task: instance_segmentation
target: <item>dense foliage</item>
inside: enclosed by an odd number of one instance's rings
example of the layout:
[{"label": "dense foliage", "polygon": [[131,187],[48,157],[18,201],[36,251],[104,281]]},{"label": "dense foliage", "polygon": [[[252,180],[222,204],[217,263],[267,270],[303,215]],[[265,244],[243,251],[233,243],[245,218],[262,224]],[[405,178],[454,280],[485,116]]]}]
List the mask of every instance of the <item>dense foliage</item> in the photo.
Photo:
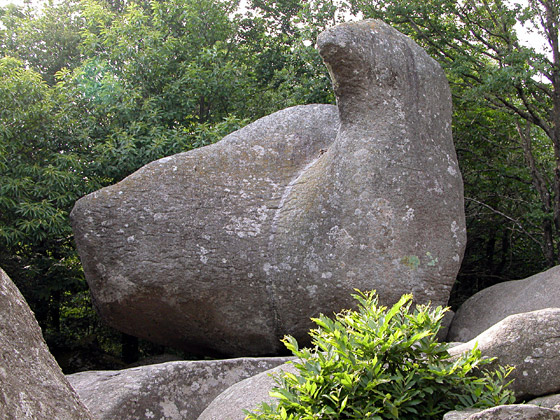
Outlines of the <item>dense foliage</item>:
[{"label": "dense foliage", "polygon": [[79,142],[72,134],[64,131],[56,105],[56,91],[49,89],[38,73],[24,67],[22,63],[12,58],[0,58],[0,96],[2,123],[0,127],[0,172],[2,181],[0,188],[0,265],[17,280],[17,284],[32,305],[38,319],[49,323],[54,331],[60,331],[60,304],[65,295],[72,296],[84,289],[81,268],[74,249],[68,215],[76,199],[100,187],[100,183],[88,174],[89,160]]},{"label": "dense foliage", "polygon": [[[313,45],[319,31],[354,16],[382,18],[419,42],[446,69],[454,97],[454,135],[465,183],[468,236],[467,254],[454,293],[454,304],[495,282],[524,277],[558,263],[560,234],[560,56],[558,41],[558,4],[547,0],[531,0],[525,5],[499,0],[459,2],[452,0],[302,0],[248,1],[245,9],[235,0],[48,0],[39,7],[8,5],[0,9],[0,264],[16,282],[33,308],[54,352],[80,342],[95,343],[115,354],[120,346],[95,317],[72,238],[68,215],[75,200],[87,193],[117,181],[154,159],[214,142],[226,134],[262,116],[291,105],[334,102],[329,77]],[[546,44],[544,52],[523,42],[517,34],[521,24],[541,34]]]},{"label": "dense foliage", "polygon": [[444,310],[440,307],[418,306],[411,313],[412,295],[404,295],[391,309],[379,305],[375,291],[353,295],[359,302],[358,309],[338,313],[334,319],[322,316],[314,320],[318,328],[311,331],[313,349],[300,349],[296,340],[288,336],[283,341],[296,358],[293,363],[299,373],[281,372],[276,379],[278,386],[269,393],[279,402],[270,404],[265,403],[254,413],[248,413],[248,420],[347,419],[441,419],[445,412],[473,407],[484,408],[511,403],[514,399],[513,392],[507,389],[506,379],[512,368],[484,369],[492,360],[482,358],[480,352],[475,349],[457,357],[451,357],[447,351],[448,344],[439,343],[435,337],[440,328]]}]

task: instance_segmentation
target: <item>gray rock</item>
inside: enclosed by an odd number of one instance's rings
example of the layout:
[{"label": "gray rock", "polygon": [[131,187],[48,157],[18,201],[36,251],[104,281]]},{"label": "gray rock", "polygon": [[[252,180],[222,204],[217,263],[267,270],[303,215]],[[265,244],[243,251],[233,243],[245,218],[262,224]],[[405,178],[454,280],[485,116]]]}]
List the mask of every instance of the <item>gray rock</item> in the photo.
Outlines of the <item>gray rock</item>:
[{"label": "gray rock", "polygon": [[496,357],[496,363],[516,367],[509,378],[514,380],[511,386],[518,400],[541,396],[560,392],[560,308],[550,308],[531,312],[511,315],[466,343],[449,349],[450,355],[457,355],[473,348],[477,342],[483,356]]},{"label": "gray rock", "polygon": [[287,363],[239,382],[226,390],[213,400],[203,412],[197,420],[243,420],[246,416],[243,410],[254,411],[262,402],[270,403],[274,401],[274,398],[270,397],[269,392],[277,385],[274,378],[284,372],[289,372],[297,375],[297,370],[291,363]]},{"label": "gray rock", "polygon": [[118,371],[97,371],[85,372],[68,375],[68,379],[97,420],[154,420],[195,420],[199,415],[217,395],[235,383],[286,362],[287,358],[262,358],[258,359],[242,358],[238,359],[207,361],[179,361],[139,367]]},{"label": "gray rock", "polygon": [[4,271],[0,268],[0,419],[12,420],[92,420],[91,416],[64,376],[42,337],[41,330],[32,312],[19,291]]},{"label": "gray rock", "polygon": [[517,404],[512,405],[504,405],[491,408],[469,415],[465,420],[560,420],[560,411],[527,404]]},{"label": "gray rock", "polygon": [[353,288],[378,291],[382,304],[393,305],[403,293],[414,293],[416,301],[445,305],[461,262],[465,241],[462,184],[451,135],[451,100],[446,78],[439,65],[411,40],[381,22],[370,21],[338,26],[322,34],[317,45],[332,73],[340,114],[340,131],[336,108],[324,105],[291,108],[268,116],[223,139],[216,144],[153,162],[121,182],[80,199],[72,212],[73,226],[79,251],[98,312],[109,324],[129,334],[198,353],[236,355],[276,354],[284,350],[279,340],[288,333],[305,345],[311,317],[353,306]]},{"label": "gray rock", "polygon": [[73,226],[81,257],[97,310],[107,323],[127,333],[199,354],[256,355],[278,353],[283,347],[279,340],[282,336],[272,281],[271,251],[275,217],[283,203],[286,187],[297,179],[297,174],[317,158],[334,140],[339,125],[337,108],[327,104],[290,108],[259,120],[213,145],[158,160],[146,166],[116,185],[100,190],[78,201],[72,213]]},{"label": "gray rock", "polygon": [[537,274],[526,279],[500,283],[479,292],[466,301],[457,312],[450,327],[447,339],[451,341],[468,341],[509,315],[553,307],[560,307],[560,265],[541,273]]},{"label": "gray rock", "polygon": [[470,415],[484,411],[481,409],[466,409],[464,410],[457,410],[451,411],[447,413],[443,416],[443,420],[464,420],[468,419]]},{"label": "gray rock", "polygon": [[554,395],[549,395],[537,398],[530,401],[528,402],[531,404],[547,408],[550,408],[560,410],[560,394],[552,394]]},{"label": "gray rock", "polygon": [[470,409],[462,411],[452,411],[445,414],[442,420],[555,420],[559,419],[560,411],[543,408],[527,404],[515,404],[493,407],[485,410],[479,409]]}]

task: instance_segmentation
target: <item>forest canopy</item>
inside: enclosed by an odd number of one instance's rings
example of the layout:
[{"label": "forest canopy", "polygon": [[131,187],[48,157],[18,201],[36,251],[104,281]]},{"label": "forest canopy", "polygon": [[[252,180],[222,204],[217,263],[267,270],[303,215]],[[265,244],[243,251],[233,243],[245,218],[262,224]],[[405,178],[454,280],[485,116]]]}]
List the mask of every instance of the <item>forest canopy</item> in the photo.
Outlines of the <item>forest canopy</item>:
[{"label": "forest canopy", "polygon": [[[495,0],[280,0],[276,1],[250,0],[241,7],[238,0],[61,0],[21,6],[7,5],[0,10],[0,266],[11,276],[34,310],[51,349],[60,363],[69,349],[79,351],[88,348],[119,359],[131,340],[101,325],[94,312],[74,244],[68,216],[74,202],[83,195],[119,181],[152,160],[213,143],[229,133],[265,115],[292,105],[335,102],[328,73],[313,45],[319,32],[347,19],[380,18],[416,40],[445,70],[453,92],[455,142],[464,180],[468,241],[465,258],[450,303],[456,306],[478,290],[503,281],[526,277],[560,262],[560,69],[558,1],[532,0],[522,3]],[[541,42],[533,45],[521,36],[521,29],[539,35]],[[68,362],[61,363],[68,372],[82,367]],[[140,352],[162,351],[145,343]]]}]

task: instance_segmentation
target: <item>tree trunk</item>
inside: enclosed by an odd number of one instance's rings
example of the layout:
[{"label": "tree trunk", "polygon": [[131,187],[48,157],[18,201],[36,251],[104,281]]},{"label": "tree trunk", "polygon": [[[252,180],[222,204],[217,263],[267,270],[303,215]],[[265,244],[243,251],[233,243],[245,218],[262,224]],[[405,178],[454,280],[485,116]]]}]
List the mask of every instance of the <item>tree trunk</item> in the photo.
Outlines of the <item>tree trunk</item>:
[{"label": "tree trunk", "polygon": [[[553,203],[553,198],[550,193],[549,188],[545,179],[538,167],[533,154],[532,143],[532,124],[528,121],[523,129],[519,123],[517,123],[517,128],[521,141],[521,145],[523,149],[526,162],[530,169],[532,178],[532,183],[536,190],[540,198],[541,210],[546,214],[554,214],[554,219],[556,219],[556,210],[558,206]],[[542,245],[543,252],[548,266],[554,266],[557,262],[554,244],[554,239],[555,229],[553,221],[550,217],[544,217],[542,223],[543,244]],[[555,176],[555,183],[554,190],[559,185]],[[555,199],[560,195],[554,194]]]}]

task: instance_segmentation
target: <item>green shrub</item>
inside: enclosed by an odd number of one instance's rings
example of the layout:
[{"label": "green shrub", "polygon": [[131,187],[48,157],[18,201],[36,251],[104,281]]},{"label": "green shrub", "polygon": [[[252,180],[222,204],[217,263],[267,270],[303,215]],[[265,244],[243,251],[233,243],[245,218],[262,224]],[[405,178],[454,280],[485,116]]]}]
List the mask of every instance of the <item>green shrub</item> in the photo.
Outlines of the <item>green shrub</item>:
[{"label": "green shrub", "polygon": [[277,398],[277,403],[272,405],[264,403],[253,413],[247,412],[247,419],[282,419],[441,419],[445,412],[468,407],[488,407],[513,402],[513,394],[507,387],[506,378],[512,369],[500,367],[490,373],[482,368],[492,361],[482,357],[480,351],[476,349],[457,358],[449,357],[447,344],[438,342],[435,337],[446,309],[417,306],[411,314],[412,295],[405,295],[390,310],[378,304],[376,292],[360,293],[355,296],[359,303],[358,309],[340,312],[333,320],[323,316],[313,320],[319,327],[310,332],[314,349],[299,349],[297,341],[289,335],[283,339],[286,346],[298,358],[294,363],[300,375],[285,372],[276,379],[278,386],[271,391],[270,395]]}]

